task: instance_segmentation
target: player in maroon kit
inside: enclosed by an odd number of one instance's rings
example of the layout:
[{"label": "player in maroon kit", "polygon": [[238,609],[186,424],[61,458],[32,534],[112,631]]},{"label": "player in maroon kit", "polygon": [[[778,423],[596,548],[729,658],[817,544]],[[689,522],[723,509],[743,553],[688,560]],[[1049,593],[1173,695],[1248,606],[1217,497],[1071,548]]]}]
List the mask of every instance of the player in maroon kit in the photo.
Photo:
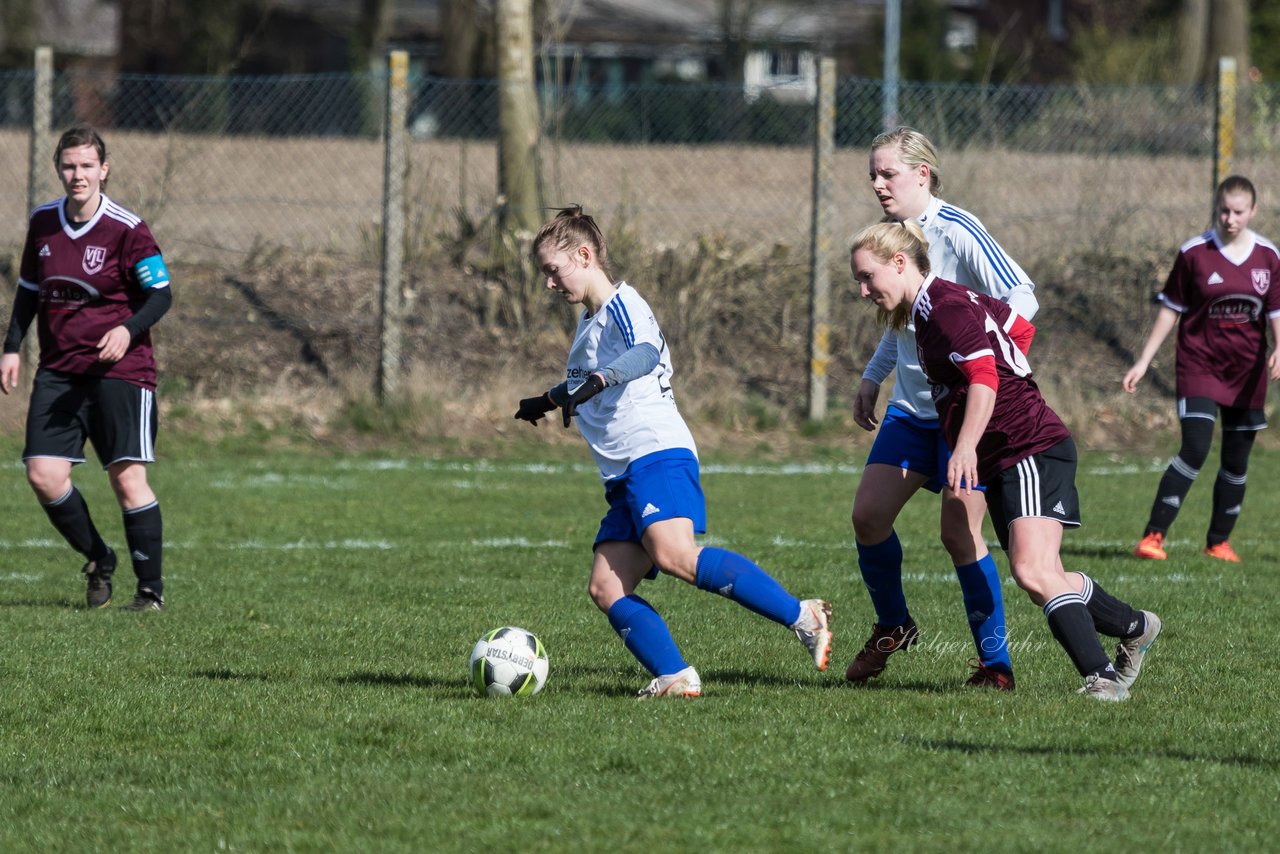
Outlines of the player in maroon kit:
[{"label": "player in maroon kit", "polygon": [[147,480],[146,465],[154,461],[156,369],[149,329],[171,306],[170,276],[147,224],[103,194],[110,168],[104,141],[91,127],[75,127],[61,135],[54,158],[66,197],[36,208],[31,215],[19,273],[19,285],[0,361],[0,388],[6,395],[18,387],[21,342],[33,318],[38,318],[40,357],[31,395],[23,456],[29,483],[56,529],[85,559],[88,607],[101,609],[110,603],[116,556],[94,527],[85,499],[71,481],[72,465],[83,462],[85,438],[92,442],[122,509],[125,537],[137,580],[137,592],[127,611],[163,610],[162,523],[159,504]]},{"label": "player in maroon kit", "polygon": [[1280,342],[1280,255],[1275,245],[1248,228],[1257,210],[1257,193],[1252,183],[1242,176],[1230,176],[1221,183],[1215,194],[1216,226],[1182,245],[1162,292],[1156,298],[1162,304],[1141,354],[1122,380],[1126,392],[1133,393],[1169,332],[1177,325],[1175,360],[1177,410],[1181,428],[1181,446],[1160,481],[1147,526],[1133,554],[1144,559],[1166,559],[1164,539],[1208,455],[1219,410],[1223,424],[1220,464],[1213,491],[1212,508],[1204,554],[1235,563],[1241,560],[1228,542],[1243,502],[1248,461],[1256,433],[1266,427],[1264,407],[1268,379],[1280,379],[1280,359],[1275,352],[1268,357],[1266,328],[1269,323],[1274,338]]},{"label": "player in maroon kit", "polygon": [[[918,358],[932,389],[944,437],[952,451],[946,472],[947,485],[963,491],[984,483],[989,513],[1001,545],[1007,553],[1015,581],[1043,611],[1053,634],[1086,681],[1081,691],[1101,700],[1124,701],[1162,624],[1154,614],[1136,609],[1109,594],[1085,574],[1065,571],[1059,555],[1063,529],[1081,525],[1074,481],[1077,455],[1069,431],[1040,395],[1025,356],[1035,328],[1003,302],[931,275],[927,242],[919,225],[911,220],[868,226],[853,240],[850,265],[863,297],[876,303],[880,320],[893,329],[914,323]],[[1119,638],[1114,666],[1098,640],[1098,633]]]}]

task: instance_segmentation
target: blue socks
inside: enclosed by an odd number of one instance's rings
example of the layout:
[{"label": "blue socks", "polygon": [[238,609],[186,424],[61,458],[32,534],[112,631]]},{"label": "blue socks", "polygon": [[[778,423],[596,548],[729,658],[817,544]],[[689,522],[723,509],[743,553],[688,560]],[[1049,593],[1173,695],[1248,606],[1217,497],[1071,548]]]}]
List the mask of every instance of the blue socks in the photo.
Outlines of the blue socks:
[{"label": "blue socks", "polygon": [[902,585],[902,566],[903,552],[895,530],[885,541],[874,545],[865,545],[855,542],[858,555],[858,565],[876,613],[876,623],[885,626],[899,626],[905,624],[909,616]]},{"label": "blue socks", "polygon": [[638,595],[632,594],[616,601],[608,610],[607,615],[610,624],[632,654],[653,676],[669,675],[684,669],[687,665],[663,619],[647,601]]},{"label": "blue socks", "polygon": [[1007,638],[999,572],[992,556],[988,553],[978,561],[970,564],[956,566],[955,570],[961,586],[966,614],[980,661],[986,667],[1013,673],[1008,651]]},{"label": "blue socks", "polygon": [[801,611],[800,601],[789,593],[771,576],[750,560],[736,553],[720,548],[704,547],[697,558],[696,585],[699,589],[720,594],[762,616],[789,627],[799,619]]}]

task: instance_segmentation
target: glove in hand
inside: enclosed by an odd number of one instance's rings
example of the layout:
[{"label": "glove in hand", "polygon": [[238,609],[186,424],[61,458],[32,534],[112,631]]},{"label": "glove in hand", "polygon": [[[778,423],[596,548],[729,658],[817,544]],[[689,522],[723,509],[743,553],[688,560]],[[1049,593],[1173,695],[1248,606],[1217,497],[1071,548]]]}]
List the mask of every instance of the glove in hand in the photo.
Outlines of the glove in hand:
[{"label": "glove in hand", "polygon": [[535,425],[549,412],[555,409],[556,405],[552,401],[548,392],[541,395],[520,400],[518,411],[514,414],[514,419],[523,420]]}]

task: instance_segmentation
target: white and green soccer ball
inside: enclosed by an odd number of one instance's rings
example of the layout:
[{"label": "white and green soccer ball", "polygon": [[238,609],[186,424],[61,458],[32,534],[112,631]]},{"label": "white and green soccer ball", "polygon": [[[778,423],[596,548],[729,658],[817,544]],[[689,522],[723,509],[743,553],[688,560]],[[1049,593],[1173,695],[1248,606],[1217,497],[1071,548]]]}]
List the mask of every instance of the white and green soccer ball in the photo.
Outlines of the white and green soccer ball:
[{"label": "white and green soccer ball", "polygon": [[472,685],[481,696],[505,697],[534,695],[543,688],[548,675],[549,660],[544,646],[534,634],[522,628],[507,626],[489,631],[477,641],[470,656],[470,669]]}]

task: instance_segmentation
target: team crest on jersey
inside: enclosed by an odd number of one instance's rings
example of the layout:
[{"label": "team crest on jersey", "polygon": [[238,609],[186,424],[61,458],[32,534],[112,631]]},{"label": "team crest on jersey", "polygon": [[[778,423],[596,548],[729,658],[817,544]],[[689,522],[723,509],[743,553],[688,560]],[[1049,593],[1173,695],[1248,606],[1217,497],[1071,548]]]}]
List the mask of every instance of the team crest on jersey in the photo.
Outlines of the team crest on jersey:
[{"label": "team crest on jersey", "polygon": [[87,274],[94,275],[100,272],[104,268],[107,252],[107,248],[98,246],[88,246],[85,250],[82,262],[82,267]]},{"label": "team crest on jersey", "polygon": [[1264,295],[1268,292],[1270,284],[1270,270],[1265,268],[1259,269],[1256,268],[1251,270],[1252,283],[1255,290],[1259,295]]}]

